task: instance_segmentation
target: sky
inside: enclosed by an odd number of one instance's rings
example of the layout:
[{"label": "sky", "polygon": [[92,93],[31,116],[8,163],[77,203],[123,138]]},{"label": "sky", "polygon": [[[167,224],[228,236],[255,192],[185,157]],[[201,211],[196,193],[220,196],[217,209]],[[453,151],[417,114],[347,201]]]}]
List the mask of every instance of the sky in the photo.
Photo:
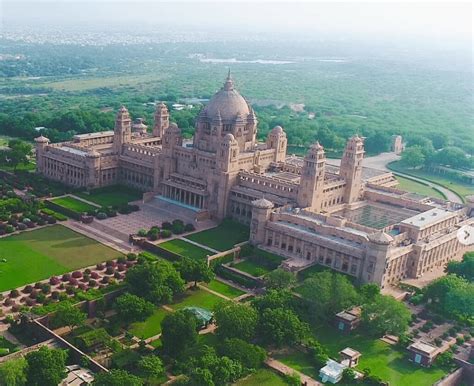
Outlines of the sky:
[{"label": "sky", "polygon": [[393,2],[381,1],[360,2],[284,1],[257,0],[251,1],[230,1],[222,0],[218,2],[142,0],[132,1],[101,0],[89,1],[65,0],[48,1],[44,0],[0,0],[1,25],[4,29],[10,23],[41,26],[58,25],[98,25],[104,28],[109,24],[133,26],[152,26],[158,28],[194,28],[206,30],[238,31],[249,34],[260,33],[309,36],[316,35],[335,38],[360,37],[368,39],[388,39],[425,40],[468,43],[472,43],[472,28],[473,6],[471,1],[458,2],[408,1]]}]

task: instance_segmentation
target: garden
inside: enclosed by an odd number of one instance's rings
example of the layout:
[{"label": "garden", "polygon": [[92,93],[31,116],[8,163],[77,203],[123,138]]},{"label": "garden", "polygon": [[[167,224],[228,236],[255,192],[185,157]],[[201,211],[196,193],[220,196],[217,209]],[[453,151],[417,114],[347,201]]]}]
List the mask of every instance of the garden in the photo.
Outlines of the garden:
[{"label": "garden", "polygon": [[158,244],[159,247],[182,256],[198,260],[205,260],[208,255],[212,255],[213,252],[190,243],[182,239],[175,239]]},{"label": "garden", "polygon": [[211,290],[221,294],[227,297],[232,299],[240,296],[247,293],[237,288],[231,286],[223,282],[216,279],[212,279],[210,283],[204,285]]},{"label": "garden", "polygon": [[237,244],[249,240],[249,227],[230,219],[224,219],[217,227],[199,232],[186,236],[187,239],[202,244],[219,251],[225,251],[233,248]]},{"label": "garden", "polygon": [[118,257],[121,253],[94,240],[69,229],[61,225],[52,226],[6,237],[0,239],[0,291],[8,290],[26,284],[49,278],[52,275],[57,275]]},{"label": "garden", "polygon": [[102,188],[94,189],[88,192],[82,192],[76,193],[77,196],[86,200],[93,202],[102,207],[120,207],[125,205],[132,201],[140,200],[142,197],[142,192],[133,188],[120,185],[116,186],[110,186]]},{"label": "garden", "polygon": [[66,196],[62,197],[56,198],[50,201],[60,206],[71,210],[80,214],[84,213],[93,212],[97,210],[98,208],[87,203],[81,200],[79,200],[70,196]]},{"label": "garden", "polygon": [[232,267],[256,277],[262,276],[271,271],[275,270],[285,258],[277,255],[246,244],[241,248],[240,256],[243,260],[230,264]]}]

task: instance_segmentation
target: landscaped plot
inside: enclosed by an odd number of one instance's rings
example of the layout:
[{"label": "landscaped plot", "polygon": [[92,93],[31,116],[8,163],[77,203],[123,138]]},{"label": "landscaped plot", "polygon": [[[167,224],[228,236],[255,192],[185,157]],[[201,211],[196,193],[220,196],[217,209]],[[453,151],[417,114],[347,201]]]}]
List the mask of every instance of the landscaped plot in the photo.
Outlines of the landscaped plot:
[{"label": "landscaped plot", "polygon": [[188,257],[194,259],[206,259],[207,256],[213,254],[213,252],[190,243],[184,240],[180,239],[176,239],[161,243],[158,246],[172,252],[176,253],[182,256]]},{"label": "landscaped plot", "polygon": [[54,203],[61,206],[72,210],[79,213],[87,212],[96,210],[98,208],[94,206],[80,200],[73,198],[74,197],[64,196],[66,197],[62,197],[51,200]]},{"label": "landscaped plot", "polygon": [[18,349],[15,344],[12,343],[2,336],[0,336],[0,357],[3,356],[7,355],[13,352],[18,350]]},{"label": "landscaped plot", "polygon": [[282,377],[273,371],[263,368],[258,370],[254,373],[236,382],[233,386],[287,386],[288,384]]},{"label": "landscaped plot", "polygon": [[120,206],[125,205],[131,201],[138,200],[142,198],[142,193],[138,190],[129,187],[121,186],[111,186],[92,190],[89,192],[83,192],[75,194],[80,197],[105,207],[110,206]]},{"label": "landscaped plot", "polygon": [[410,192],[416,193],[433,197],[445,199],[442,194],[436,190],[428,186],[415,181],[410,179],[399,176],[396,176],[397,181],[398,180],[399,184],[396,188]]},{"label": "landscaped plot", "polygon": [[214,279],[209,283],[204,285],[210,289],[221,294],[230,298],[234,298],[242,295],[246,293],[245,292],[241,290],[231,286],[223,282]]},{"label": "landscaped plot", "polygon": [[131,333],[135,336],[141,339],[146,339],[161,333],[161,322],[169,312],[162,308],[156,308],[153,314],[144,321],[134,323],[130,326],[129,331]]},{"label": "landscaped plot", "polygon": [[36,230],[30,231],[0,239],[0,260],[5,258],[6,262],[0,262],[0,291],[3,291],[48,278],[52,275],[57,275],[77,269],[122,256],[121,253],[98,242],[60,225],[55,225]]},{"label": "landscaped plot", "polygon": [[249,239],[249,228],[246,226],[232,220],[226,219],[217,227],[193,234],[185,237],[191,240],[207,246],[220,251],[224,251],[233,248],[235,244],[245,241]]},{"label": "landscaped plot", "polygon": [[[424,368],[416,365],[408,361],[407,352],[399,350],[377,339],[358,334],[353,334],[345,335],[341,334],[335,329],[329,326],[324,326],[317,329],[314,334],[316,339],[322,343],[329,351],[330,356],[337,359],[341,350],[347,347],[350,347],[362,353],[359,364],[358,369],[369,368],[373,374],[378,376],[391,384],[399,386],[428,386],[433,384],[445,374],[444,371],[436,367]],[[313,376],[317,375],[319,370],[312,365],[312,361],[309,355],[298,353],[290,353],[290,354],[278,356],[280,360],[290,366],[308,375]]]},{"label": "landscaped plot", "polygon": [[244,260],[232,266],[239,270],[247,273],[255,277],[258,277],[263,275],[271,271],[269,268],[257,263],[257,262],[250,260]]},{"label": "landscaped plot", "polygon": [[215,306],[219,303],[226,300],[203,289],[189,289],[182,295],[176,298],[175,302],[169,306],[176,310],[181,309],[187,307],[200,307],[212,311]]}]

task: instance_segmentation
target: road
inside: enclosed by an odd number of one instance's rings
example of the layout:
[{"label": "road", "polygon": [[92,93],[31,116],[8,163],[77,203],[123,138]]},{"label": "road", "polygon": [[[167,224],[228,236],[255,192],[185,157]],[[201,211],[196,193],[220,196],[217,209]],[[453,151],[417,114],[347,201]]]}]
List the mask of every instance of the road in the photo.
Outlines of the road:
[{"label": "road", "polygon": [[[400,156],[390,152],[382,153],[376,156],[364,158],[363,162],[363,166],[366,167],[381,170],[390,171],[387,166],[391,162],[399,160]],[[427,180],[402,173],[398,172],[394,173],[403,177],[411,179],[429,186],[429,187],[434,188],[443,193],[448,200],[455,203],[463,203],[460,197],[452,191],[440,185]],[[337,165],[341,164],[339,159],[328,159],[329,164]]]}]

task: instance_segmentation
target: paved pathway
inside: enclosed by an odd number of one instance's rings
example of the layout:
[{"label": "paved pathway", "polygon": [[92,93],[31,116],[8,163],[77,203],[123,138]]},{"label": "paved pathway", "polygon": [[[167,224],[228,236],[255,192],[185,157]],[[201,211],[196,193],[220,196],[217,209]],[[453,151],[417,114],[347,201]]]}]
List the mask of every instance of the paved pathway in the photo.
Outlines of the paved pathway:
[{"label": "paved pathway", "polygon": [[288,375],[296,374],[299,375],[302,383],[307,386],[323,386],[323,384],[308,376],[292,368],[273,358],[270,357],[266,359],[265,364],[269,367],[275,370],[281,374]]}]

